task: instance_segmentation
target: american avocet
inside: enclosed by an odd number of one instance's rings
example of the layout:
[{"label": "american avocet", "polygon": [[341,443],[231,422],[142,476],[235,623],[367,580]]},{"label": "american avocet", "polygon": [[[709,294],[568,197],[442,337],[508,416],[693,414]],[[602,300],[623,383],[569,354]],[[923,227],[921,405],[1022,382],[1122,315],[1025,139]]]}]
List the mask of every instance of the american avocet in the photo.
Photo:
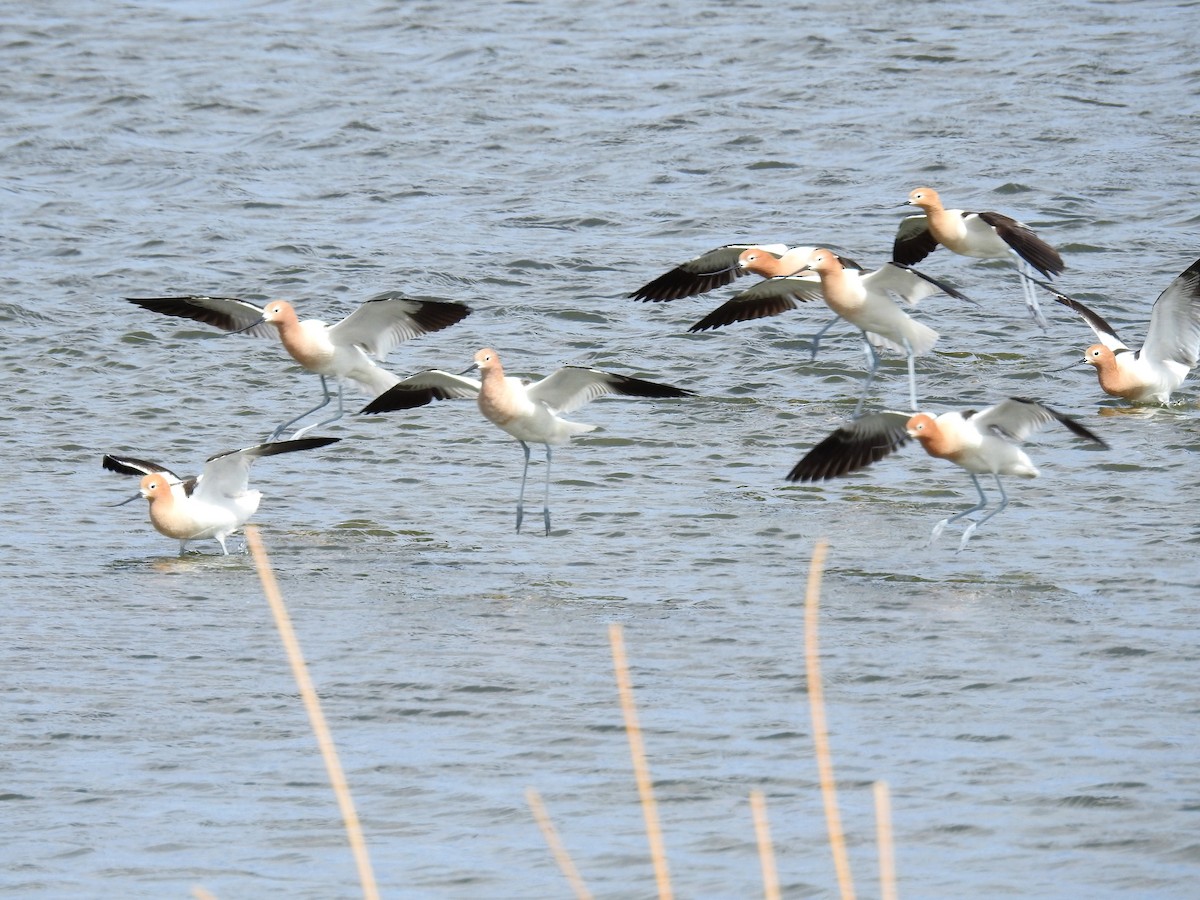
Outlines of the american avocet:
[{"label": "american avocet", "polygon": [[815,248],[806,246],[790,246],[783,244],[730,244],[715,248],[678,265],[629,294],[631,299],[660,302],[686,298],[711,291],[729,284],[742,275],[753,273],[764,277],[791,274],[802,266]]},{"label": "american avocet", "polygon": [[101,463],[105,469],[122,474],[141,476],[140,492],[118,506],[142,497],[149,501],[150,518],[155,529],[165,536],[179,540],[181,556],[190,541],[214,537],[228,556],[226,538],[244,524],[256,511],[262,498],[261,492],[248,490],[248,476],[251,463],[257,458],[322,447],[338,442],[341,438],[321,437],[269,443],[218,454],[209,458],[199,476],[183,479],[164,466],[132,457],[105,455]]},{"label": "american avocet", "polygon": [[407,299],[392,291],[366,301],[347,317],[333,325],[314,319],[300,321],[291,302],[275,300],[262,307],[242,299],[202,296],[126,298],[130,302],[154,312],[196,320],[228,332],[267,337],[276,331],[285,349],[303,368],[320,376],[323,395],[321,403],[277,427],[266,440],[273,441],[298,422],[328,405],[332,398],[326,377],[337,379],[337,415],[295,431],[293,439],[343,416],[343,385],[349,378],[375,397],[399,381],[399,377],[377,365],[372,358],[381,359],[400,343],[422,334],[438,331],[456,323],[472,312],[468,306],[459,303]]},{"label": "american avocet", "polygon": [[936,541],[947,525],[986,508],[987,499],[977,475],[993,474],[1001,499],[993,510],[967,526],[958,548],[963,550],[976,528],[1005,508],[1008,502],[1000,475],[1033,478],[1039,474],[1026,453],[1018,445],[1032,433],[1051,422],[1059,422],[1075,434],[1106,448],[1106,443],[1082,425],[1048,406],[1024,398],[1009,398],[981,411],[947,412],[935,417],[928,413],[911,414],[887,411],[867,414],[835,430],[797,463],[787,476],[788,481],[813,482],[851,473],[887,456],[915,437],[929,455],[955,463],[968,472],[980,497],[977,505],[941,520],[933,529],[931,542]]},{"label": "american avocet", "polygon": [[[936,190],[923,186],[910,192],[907,204],[920,207],[925,214],[906,217],[901,222],[894,241],[893,261],[911,265],[921,261],[941,244],[953,252],[969,257],[986,259],[1015,257],[1019,273],[1028,275],[1030,266],[1049,279],[1066,268],[1058,251],[1039,237],[1027,225],[997,212],[970,212],[957,209],[945,209]],[[1021,278],[1026,304],[1032,317],[1043,329],[1047,326],[1034,290],[1026,278]]]},{"label": "american avocet", "polygon": [[574,435],[593,431],[597,426],[565,420],[560,417],[606,394],[655,398],[672,398],[690,396],[692,392],[672,386],[583,367],[563,367],[537,382],[527,384],[517,377],[505,376],[498,353],[491,349],[482,349],[475,354],[473,364],[467,371],[480,370],[481,380],[440,370],[428,370],[406,378],[364,407],[363,413],[371,414],[413,408],[438,400],[475,397],[483,416],[519,441],[523,449],[525,459],[516,514],[516,528],[519,533],[523,517],[523,499],[530,456],[529,442],[546,445],[546,476],[543,515],[546,534],[550,533],[548,498],[550,482],[551,445],[564,445]]},{"label": "american avocet", "polygon": [[1052,292],[1059,302],[1078,313],[1091,328],[1100,342],[1086,348],[1082,362],[1095,366],[1101,388],[1108,394],[1132,401],[1165,404],[1200,360],[1200,258],[1170,283],[1153,304],[1145,342],[1139,350],[1131,351],[1105,319],[1080,302],[1060,293],[1049,284],[1036,282]]},{"label": "american avocet", "polygon": [[950,286],[901,264],[889,263],[869,273],[846,267],[835,253],[826,249],[817,249],[796,275],[769,278],[740,293],[689,329],[694,332],[720,327],[735,322],[776,315],[797,307],[798,303],[821,298],[839,316],[862,330],[869,369],[858,408],[862,405],[873,381],[878,365],[877,348],[893,350],[907,355],[911,406],[917,408],[914,357],[929,351],[938,338],[936,331],[914,320],[897,305],[890,295],[895,295],[911,305],[939,291],[958,299],[972,301]]},{"label": "american avocet", "polygon": [[[765,279],[792,276],[818,283],[816,275],[802,276],[797,275],[817,248],[803,245],[790,246],[782,244],[760,245],[731,244],[712,250],[678,266],[629,295],[633,299],[660,301],[684,298],[707,292],[730,283],[736,278],[747,273],[753,273]],[[837,322],[835,318],[810,337],[812,359],[816,358],[821,338]],[[853,269],[862,269],[854,260],[838,256],[843,266]],[[706,330],[700,327],[727,307],[723,307],[693,327],[691,331]],[[764,312],[759,315],[777,314]],[[719,327],[715,324],[706,327]]]}]

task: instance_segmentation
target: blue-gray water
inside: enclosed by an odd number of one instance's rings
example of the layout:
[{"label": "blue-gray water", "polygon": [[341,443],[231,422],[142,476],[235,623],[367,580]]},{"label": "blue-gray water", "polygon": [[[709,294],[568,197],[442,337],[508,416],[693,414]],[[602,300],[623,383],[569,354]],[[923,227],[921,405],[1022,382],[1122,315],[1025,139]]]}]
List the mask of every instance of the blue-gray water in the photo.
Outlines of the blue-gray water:
[{"label": "blue-gray water", "polygon": [[[190,472],[210,453],[252,444],[319,393],[276,344],[232,337],[132,308],[121,297],[194,292],[294,300],[303,313],[335,320],[382,289],[467,302],[477,311],[460,326],[399,347],[390,369],[464,368],[477,347],[494,345],[519,374],[580,362],[682,385],[700,396],[684,402],[599,401],[573,416],[602,428],[555,453],[552,537],[511,528],[521,450],[465,402],[335,425],[339,446],[256,464],[260,524],[342,755],[385,897],[554,898],[569,893],[523,803],[525,786],[538,787],[586,880],[600,897],[652,897],[654,883],[612,675],[606,623],[623,621],[677,896],[750,897],[762,890],[747,794],[765,791],[785,895],[827,897],[836,892],[816,780],[802,660],[804,579],[815,539],[830,539],[821,632],[832,745],[858,888],[876,895],[870,781],[890,782],[904,897],[1192,897],[1200,874],[1197,663],[1199,378],[1166,410],[1129,411],[1100,394],[1091,369],[1062,371],[1093,338],[1082,322],[1056,307],[1044,335],[1026,319],[1010,266],[935,253],[922,266],[980,300],[980,309],[935,296],[917,311],[943,338],[918,372],[924,406],[936,410],[1033,395],[1079,418],[1113,446],[1097,452],[1055,428],[1030,442],[1042,478],[1010,485],[1011,505],[956,555],[957,531],[926,547],[932,523],[973,500],[965,474],[910,447],[859,476],[823,486],[789,486],[783,474],[850,411],[862,371],[856,339],[844,328],[811,365],[802,339],[827,317],[819,308],[694,336],[685,328],[732,293],[644,306],[624,295],[687,256],[731,240],[833,243],[870,267],[885,261],[907,191],[929,183],[952,204],[1019,216],[1064,251],[1063,286],[1140,342],[1151,301],[1200,251],[1196,3],[814,3],[793,9],[755,2],[203,3],[3,2],[2,224],[3,420],[0,894],[15,897],[184,897],[196,883],[224,898],[355,896],[357,880],[322,766],[250,560],[207,543],[185,558],[149,527],[143,503],[111,509],[136,483],[100,470],[103,452],[130,452]],[[873,403],[904,403],[902,367],[890,362]]]}]

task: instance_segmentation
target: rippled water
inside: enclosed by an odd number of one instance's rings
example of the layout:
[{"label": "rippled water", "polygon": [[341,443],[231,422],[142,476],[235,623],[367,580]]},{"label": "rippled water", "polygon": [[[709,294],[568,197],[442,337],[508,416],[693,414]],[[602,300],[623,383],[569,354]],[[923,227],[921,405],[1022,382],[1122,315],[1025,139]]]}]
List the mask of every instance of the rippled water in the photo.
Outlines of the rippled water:
[{"label": "rippled water", "polygon": [[[150,529],[140,504],[110,509],[134,484],[100,470],[100,455],[121,450],[190,471],[211,453],[254,443],[319,390],[277,347],[146,314],[121,297],[185,292],[294,299],[304,313],[335,319],[382,289],[467,302],[477,310],[464,324],[399,348],[392,369],[464,368],[476,347],[495,345],[516,373],[580,362],[678,384],[699,393],[687,402],[600,401],[575,416],[602,428],[555,454],[552,537],[511,531],[521,451],[463,403],[338,424],[333,449],[259,462],[260,523],[335,734],[385,897],[560,897],[568,893],[522,800],[527,784],[539,788],[587,882],[602,897],[650,897],[654,884],[612,676],[606,623],[623,621],[675,884],[680,897],[742,897],[761,891],[747,793],[765,791],[785,894],[828,897],[836,891],[816,783],[802,659],[803,581],[815,539],[831,540],[821,631],[832,743],[858,888],[876,894],[870,781],[892,784],[900,887],[906,896],[1191,897],[1200,867],[1197,838],[1197,391],[1194,379],[1171,409],[1129,410],[1102,397],[1090,371],[1064,370],[1092,335],[1061,309],[1044,335],[1025,318],[1010,267],[935,253],[922,266],[980,300],[980,309],[933,297],[919,311],[944,337],[918,371],[925,406],[984,405],[1009,394],[1038,397],[1079,418],[1113,445],[1107,453],[1046,430],[1030,449],[1044,477],[1011,486],[1012,505],[956,555],[954,534],[927,548],[931,524],[973,498],[965,475],[910,448],[854,478],[816,487],[786,484],[787,469],[850,412],[862,369],[856,341],[846,329],[810,364],[803,337],[825,319],[819,309],[693,336],[685,328],[730,294],[643,306],[624,295],[679,260],[732,239],[832,243],[870,267],[885,261],[907,191],[928,182],[953,205],[997,209],[1025,219],[1065,253],[1063,286],[1140,342],[1152,298],[1200,252],[1194,3],[815,3],[794,11],[759,3],[381,3],[359,7],[281,0],[261,3],[3,3],[4,321],[3,606],[0,893],[18,898],[183,896],[198,883],[222,897],[352,897],[357,881],[322,767],[248,556],[186,555]],[[888,364],[874,402],[904,402],[902,366]]]}]

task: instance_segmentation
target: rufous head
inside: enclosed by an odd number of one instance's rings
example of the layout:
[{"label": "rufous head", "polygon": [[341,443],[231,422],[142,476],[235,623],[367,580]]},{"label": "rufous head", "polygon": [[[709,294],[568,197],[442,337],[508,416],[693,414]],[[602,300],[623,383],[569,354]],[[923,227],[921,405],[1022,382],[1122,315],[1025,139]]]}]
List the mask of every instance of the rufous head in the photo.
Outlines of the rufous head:
[{"label": "rufous head", "polygon": [[924,209],[928,209],[940,206],[940,198],[936,190],[926,187],[918,187],[910,192],[907,203]]},{"label": "rufous head", "polygon": [[1112,366],[1115,362],[1115,354],[1111,349],[1102,344],[1093,344],[1084,351],[1084,357],[1083,361],[1099,369],[1103,369],[1107,367]]},{"label": "rufous head", "polygon": [[154,473],[143,476],[140,483],[140,492],[143,497],[152,503],[158,498],[170,495],[171,489],[170,483],[163,473]]},{"label": "rufous head", "polygon": [[933,439],[938,425],[933,417],[925,413],[920,413],[911,417],[906,424],[906,429],[909,436],[921,441]]},{"label": "rufous head", "polygon": [[738,263],[739,268],[757,273],[767,259],[775,260],[774,255],[759,247],[752,247],[743,250],[739,256]]},{"label": "rufous head", "polygon": [[265,322],[278,325],[287,321],[295,321],[297,318],[294,308],[288,301],[281,300],[277,300],[269,303],[264,307],[262,319]]},{"label": "rufous head", "polygon": [[500,359],[496,351],[491,348],[485,348],[478,351],[473,358],[474,364],[477,369],[482,372],[486,372],[490,370],[499,370],[501,367]]},{"label": "rufous head", "polygon": [[821,248],[814,251],[801,271],[811,270],[820,274],[824,274],[842,269],[840,261],[836,255],[828,249]]}]

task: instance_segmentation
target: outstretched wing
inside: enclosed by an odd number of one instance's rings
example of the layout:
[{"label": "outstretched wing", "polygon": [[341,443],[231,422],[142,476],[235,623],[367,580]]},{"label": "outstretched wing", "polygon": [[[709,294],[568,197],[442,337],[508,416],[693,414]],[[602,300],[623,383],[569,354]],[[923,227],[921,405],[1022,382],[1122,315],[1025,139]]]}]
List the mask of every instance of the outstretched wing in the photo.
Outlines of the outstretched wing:
[{"label": "outstretched wing", "polygon": [[1029,278],[1029,280],[1045,289],[1053,295],[1055,300],[1078,314],[1090,327],[1099,341],[1114,352],[1129,350],[1127,346],[1120,338],[1113,327],[1101,316],[1082,303],[1060,292],[1052,285],[1035,278]]},{"label": "outstretched wing", "polygon": [[263,308],[251,302],[235,298],[190,295],[188,296],[144,298],[124,298],[129,302],[151,311],[166,315],[195,320],[228,332],[238,331],[257,337],[272,337],[277,333],[273,325],[261,322]]},{"label": "outstretched wing", "polygon": [[1190,369],[1197,365],[1200,346],[1200,259],[1174,279],[1158,298],[1153,306],[1146,340],[1140,352],[1147,360],[1176,362]]},{"label": "outstretched wing", "polygon": [[810,482],[828,479],[857,471],[893,453],[910,440],[906,426],[911,413],[882,411],[864,415],[840,427],[810,450],[787,475],[787,480],[794,482]]},{"label": "outstretched wing", "polygon": [[166,467],[159,464],[132,457],[118,456],[109,454],[102,457],[102,467],[107,470],[121,474],[142,477],[149,474],[162,473],[168,476],[172,480],[177,482],[181,481],[180,477]]},{"label": "outstretched wing", "polygon": [[194,496],[201,501],[211,498],[223,498],[240,495],[247,490],[249,469],[253,462],[258,458],[323,447],[341,440],[333,437],[318,437],[267,443],[237,450],[216,454],[207,460],[197,482]]},{"label": "outstretched wing", "polygon": [[823,296],[819,276],[812,274],[796,274],[765,279],[735,296],[689,328],[689,332],[698,332],[713,329],[737,322],[774,316],[796,308],[798,303],[819,299]]},{"label": "outstretched wing", "polygon": [[914,306],[922,299],[938,292],[943,292],[957,299],[976,303],[948,284],[925,274],[908,265],[895,262],[889,262],[873,272],[860,276],[865,286],[872,290],[881,290],[901,298],[907,305]]},{"label": "outstretched wing", "polygon": [[893,243],[892,261],[905,265],[910,265],[921,261],[940,246],[928,229],[928,218],[923,214],[904,217],[900,224]]},{"label": "outstretched wing", "polygon": [[788,248],[783,245],[731,244],[715,248],[677,266],[628,295],[633,299],[659,302],[685,298],[708,292],[731,283],[744,272],[738,263],[742,251],[756,247],[780,257]]},{"label": "outstretched wing", "polygon": [[463,304],[443,301],[408,299],[396,292],[387,292],[371,299],[364,303],[343,320],[330,327],[329,336],[335,343],[357,345],[376,358],[381,359],[402,342],[423,334],[438,331],[457,323],[470,314],[471,308]]},{"label": "outstretched wing", "polygon": [[[104,456],[102,460],[102,467],[107,470],[121,474],[142,477],[146,475],[160,473],[166,475],[171,483],[181,486],[185,496],[191,496],[197,484],[197,477],[182,479],[174,472],[159,464],[132,457],[117,456],[109,454]],[[130,499],[116,505],[123,505],[139,498],[141,494],[135,494]]]},{"label": "outstretched wing", "polygon": [[979,412],[966,415],[981,431],[991,433],[1016,443],[1023,442],[1034,432],[1053,422],[1058,422],[1075,434],[1106,448],[1108,444],[1082,425],[1053,408],[1029,399],[1012,397]]},{"label": "outstretched wing", "polygon": [[1008,216],[994,212],[980,212],[975,214],[981,220],[995,229],[996,234],[1024,260],[1046,277],[1061,274],[1065,269],[1065,264],[1057,250],[1035,234],[1028,226]]},{"label": "outstretched wing", "polygon": [[373,414],[414,408],[426,405],[436,400],[465,399],[477,397],[481,388],[481,383],[475,379],[437,369],[417,373],[402,380],[375,398],[361,410],[359,414]]},{"label": "outstretched wing", "polygon": [[604,395],[617,395],[654,398],[674,398],[691,396],[693,392],[673,386],[585,367],[564,367],[526,388],[531,401],[544,403],[558,413],[567,414]]}]

